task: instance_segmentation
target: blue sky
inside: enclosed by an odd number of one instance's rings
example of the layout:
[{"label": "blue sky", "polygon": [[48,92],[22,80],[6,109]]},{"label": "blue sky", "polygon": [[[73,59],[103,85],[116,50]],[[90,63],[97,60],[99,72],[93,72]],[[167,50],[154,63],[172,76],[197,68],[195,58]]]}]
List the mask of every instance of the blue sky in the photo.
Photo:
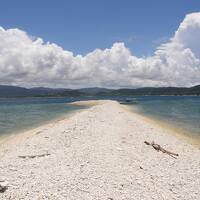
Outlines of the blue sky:
[{"label": "blue sky", "polygon": [[133,55],[140,56],[145,56],[152,55],[159,43],[165,42],[168,38],[172,37],[187,13],[196,12],[200,10],[200,0],[167,0],[165,1],[159,0],[89,0],[80,1],[75,0],[71,1],[65,0],[36,0],[32,1],[22,0],[18,1],[8,0],[1,0],[0,7],[0,26],[6,29],[11,28],[18,28],[24,30],[30,35],[43,38],[46,41],[54,42],[65,49],[71,51],[75,54],[86,54],[97,48],[105,49],[110,47],[115,42],[122,41],[132,51]]},{"label": "blue sky", "polygon": [[191,86],[200,84],[200,0],[80,0],[75,0],[71,1],[63,0],[0,0],[0,84],[15,85],[30,87],[64,87],[68,88],[95,87],[121,88],[128,87],[133,88],[151,86]]}]

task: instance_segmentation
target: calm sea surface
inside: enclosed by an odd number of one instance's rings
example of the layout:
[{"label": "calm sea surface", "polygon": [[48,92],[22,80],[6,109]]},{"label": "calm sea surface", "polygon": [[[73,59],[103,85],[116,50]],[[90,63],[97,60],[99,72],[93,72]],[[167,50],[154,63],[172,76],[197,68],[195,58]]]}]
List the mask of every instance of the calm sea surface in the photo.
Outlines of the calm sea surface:
[{"label": "calm sea surface", "polygon": [[137,97],[132,100],[136,103],[132,106],[136,112],[140,113],[166,123],[167,124],[181,131],[191,137],[195,137],[200,138],[200,96],[145,96],[141,97]]},{"label": "calm sea surface", "polygon": [[36,127],[52,120],[66,115],[78,110],[85,108],[86,107],[68,105],[67,102],[70,102],[74,99],[66,98],[15,98],[17,99],[11,98],[13,99],[0,99],[0,136],[5,136],[5,134],[15,133],[26,130],[31,128]]},{"label": "calm sea surface", "polygon": [[[41,125],[52,120],[60,117],[65,116],[75,111],[86,108],[85,107],[68,105],[67,102],[70,102],[84,99],[72,98],[15,98],[11,99],[0,99],[0,136],[6,136],[4,135],[23,131]],[[133,105],[128,105],[133,108],[133,110],[144,115],[157,119],[186,133],[188,133],[192,137],[200,136],[200,97],[196,96],[139,96],[137,97],[128,97],[133,100]],[[126,97],[107,97],[103,99],[114,99],[120,101],[128,98]],[[91,97],[86,99],[93,99],[95,98]],[[101,99],[97,97],[94,99]]]}]

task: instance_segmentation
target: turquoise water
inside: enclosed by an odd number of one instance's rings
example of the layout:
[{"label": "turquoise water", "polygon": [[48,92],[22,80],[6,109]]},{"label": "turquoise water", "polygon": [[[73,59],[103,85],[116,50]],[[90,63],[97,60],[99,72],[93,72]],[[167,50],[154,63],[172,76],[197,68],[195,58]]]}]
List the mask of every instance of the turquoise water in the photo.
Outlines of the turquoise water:
[{"label": "turquoise water", "polygon": [[[40,125],[60,117],[65,116],[75,111],[86,108],[79,106],[73,106],[66,103],[78,100],[94,99],[93,96],[89,98],[82,99],[64,98],[26,98],[22,99],[18,98],[14,99],[0,99],[0,136],[4,136],[9,134],[18,132],[26,130]],[[127,97],[133,99],[134,104],[130,106],[137,112],[142,114],[164,122],[177,128],[185,133],[189,134],[190,137],[200,137],[200,96],[140,96],[136,97]],[[122,101],[128,98],[123,96],[119,97],[109,97],[109,96],[102,99],[112,99]],[[95,99],[101,99],[103,97],[95,97]]]},{"label": "turquoise water", "polygon": [[169,125],[172,126],[178,130],[179,130],[191,137],[200,138],[200,97],[198,96],[145,96],[141,97],[136,97],[134,100],[135,105],[129,105],[133,107],[136,112],[152,117]]},{"label": "turquoise water", "polygon": [[0,99],[0,136],[4,136],[12,133],[16,133],[22,131],[35,127],[60,117],[65,116],[77,110],[82,109],[86,107],[68,105],[66,102],[71,102],[73,99],[65,98],[35,98],[19,99]]}]

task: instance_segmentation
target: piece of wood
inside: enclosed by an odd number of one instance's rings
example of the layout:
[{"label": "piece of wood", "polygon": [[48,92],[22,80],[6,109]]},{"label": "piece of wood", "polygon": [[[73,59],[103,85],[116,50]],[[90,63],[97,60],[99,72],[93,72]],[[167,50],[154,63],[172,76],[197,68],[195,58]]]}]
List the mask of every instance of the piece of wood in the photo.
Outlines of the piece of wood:
[{"label": "piece of wood", "polygon": [[177,158],[174,156],[179,156],[179,154],[175,153],[174,153],[163,148],[158,144],[154,143],[154,141],[150,143],[151,142],[144,141],[145,144],[148,145],[152,146],[156,151],[160,151],[169,155],[175,158]]},{"label": "piece of wood", "polygon": [[40,157],[49,156],[51,154],[47,153],[46,154],[34,155],[30,155],[18,156],[19,158],[23,158],[23,159],[27,158],[31,158]]}]

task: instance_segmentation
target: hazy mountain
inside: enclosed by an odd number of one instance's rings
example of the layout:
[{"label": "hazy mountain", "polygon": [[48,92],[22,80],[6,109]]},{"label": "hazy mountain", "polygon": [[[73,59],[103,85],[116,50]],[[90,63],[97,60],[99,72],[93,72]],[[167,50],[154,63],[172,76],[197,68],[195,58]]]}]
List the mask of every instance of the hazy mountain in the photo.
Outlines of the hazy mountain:
[{"label": "hazy mountain", "polygon": [[151,87],[142,88],[132,89],[123,89],[115,90],[111,92],[111,95],[200,95],[200,85],[197,86],[188,88],[184,87],[157,87],[159,88]]},{"label": "hazy mountain", "polygon": [[59,94],[64,92],[71,91],[70,89],[66,89],[60,88],[56,89],[40,87],[36,88],[31,88],[29,89],[21,87],[13,86],[0,85],[0,97],[21,97],[38,96],[55,96]]},{"label": "hazy mountain", "polygon": [[30,88],[29,91],[34,95],[53,95],[62,93],[66,92],[71,91],[71,89],[59,88],[50,88],[40,87],[36,87],[34,88]]},{"label": "hazy mountain", "polygon": [[103,88],[94,87],[92,88],[84,88],[78,89],[79,92],[87,94],[95,95],[101,93],[108,93],[114,90],[111,89]]},{"label": "hazy mountain", "polygon": [[184,87],[159,87],[157,88],[151,87],[132,89],[118,89],[96,88],[98,87],[92,88],[86,88],[78,89],[72,90],[74,89],[56,88],[58,89],[50,88],[45,88],[41,87],[35,88],[29,88],[31,89],[21,87],[13,86],[0,85],[0,97],[34,97],[45,96],[49,97],[54,96],[65,96],[69,97],[88,96],[114,96],[125,95],[123,96],[132,95],[200,95],[200,85],[188,88]]},{"label": "hazy mountain", "polygon": [[0,88],[0,97],[8,97],[23,96],[28,96],[29,94],[29,90],[25,88],[13,86],[1,85]]}]

